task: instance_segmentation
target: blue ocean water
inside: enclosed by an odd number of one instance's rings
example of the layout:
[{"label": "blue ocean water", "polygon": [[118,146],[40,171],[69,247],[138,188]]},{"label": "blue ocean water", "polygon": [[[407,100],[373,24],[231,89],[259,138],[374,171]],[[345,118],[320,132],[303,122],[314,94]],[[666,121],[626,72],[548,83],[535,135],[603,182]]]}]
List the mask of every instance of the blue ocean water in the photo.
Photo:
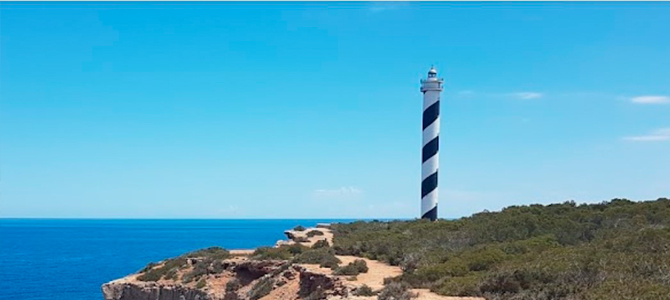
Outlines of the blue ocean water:
[{"label": "blue ocean water", "polygon": [[284,238],[283,231],[298,225],[313,226],[321,222],[347,222],[351,220],[114,220],[56,219],[0,219],[0,299],[35,300],[78,300],[103,299],[100,287],[105,282],[136,272],[150,262],[176,256],[192,250],[213,246],[219,246],[229,249],[248,249],[266,245],[272,245],[278,240]]}]

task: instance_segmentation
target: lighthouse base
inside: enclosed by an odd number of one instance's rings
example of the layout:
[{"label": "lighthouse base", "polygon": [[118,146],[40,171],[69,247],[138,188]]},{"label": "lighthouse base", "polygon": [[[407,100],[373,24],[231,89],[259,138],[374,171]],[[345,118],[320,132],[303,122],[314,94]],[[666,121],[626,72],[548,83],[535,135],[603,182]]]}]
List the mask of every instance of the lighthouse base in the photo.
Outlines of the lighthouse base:
[{"label": "lighthouse base", "polygon": [[424,219],[430,219],[431,221],[435,221],[437,218],[437,207],[435,207],[433,208],[427,212],[423,214],[421,218]]}]

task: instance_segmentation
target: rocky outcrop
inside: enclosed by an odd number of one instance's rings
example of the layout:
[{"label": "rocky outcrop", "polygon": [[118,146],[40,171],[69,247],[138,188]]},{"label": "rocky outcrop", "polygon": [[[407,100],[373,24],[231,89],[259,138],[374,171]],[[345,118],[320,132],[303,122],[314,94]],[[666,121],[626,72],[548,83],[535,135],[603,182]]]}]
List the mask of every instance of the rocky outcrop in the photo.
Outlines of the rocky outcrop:
[{"label": "rocky outcrop", "polygon": [[348,296],[349,292],[347,288],[342,282],[341,279],[328,275],[309,271],[302,267],[298,267],[295,269],[299,270],[300,278],[300,282],[298,294],[304,298],[318,293],[325,298],[332,296],[340,296],[344,297]]},{"label": "rocky outcrop", "polygon": [[117,283],[111,282],[102,286],[103,295],[105,300],[207,300],[214,299],[204,291],[179,285],[165,285],[157,283],[139,284],[128,282],[121,282]]},{"label": "rocky outcrop", "polygon": [[[138,274],[132,275],[104,284],[102,290],[105,300],[250,300],[254,300],[325,299],[335,297],[339,299],[347,298],[352,289],[351,285],[344,284],[341,278],[331,275],[329,268],[327,273],[282,260],[257,260],[249,258],[253,251],[231,251],[229,255],[223,255],[225,250],[212,248],[197,252],[198,256],[192,253],[158,263]],[[310,228],[304,231],[287,230],[285,233],[290,240],[278,242],[277,247],[299,243],[306,247],[311,247],[315,242],[324,240],[332,244],[332,233],[324,224],[319,228]],[[323,233],[316,235],[307,233],[314,230]]]},{"label": "rocky outcrop", "polygon": [[[198,287],[193,283],[178,283],[162,280],[155,282],[146,282],[137,280],[137,276],[133,275],[104,284],[102,290],[105,300],[249,300],[253,290],[257,284],[263,280],[270,281],[274,290],[281,288],[285,290],[281,297],[268,296],[260,299],[284,299],[289,293],[291,299],[304,298],[310,296],[314,299],[325,299],[332,296],[346,297],[349,293],[349,288],[344,285],[340,278],[311,271],[299,265],[290,264],[286,261],[270,260],[253,260],[243,259],[238,261],[228,260],[221,262],[225,269],[222,273],[205,277],[206,282],[204,286]],[[233,291],[227,290],[226,284],[233,279],[240,283],[240,287]],[[289,289],[294,286],[294,290]]]}]

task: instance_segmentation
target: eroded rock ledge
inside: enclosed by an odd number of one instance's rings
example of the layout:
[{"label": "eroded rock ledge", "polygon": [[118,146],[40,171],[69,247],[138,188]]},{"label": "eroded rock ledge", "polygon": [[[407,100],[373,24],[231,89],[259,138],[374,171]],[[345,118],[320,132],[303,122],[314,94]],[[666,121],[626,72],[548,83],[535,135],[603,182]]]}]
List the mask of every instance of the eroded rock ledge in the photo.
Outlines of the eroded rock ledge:
[{"label": "eroded rock ledge", "polygon": [[[299,299],[319,294],[318,298],[324,299],[333,296],[348,297],[351,288],[345,286],[340,278],[311,271],[299,265],[277,260],[251,260],[235,258],[223,261],[226,267],[221,273],[207,275],[204,280],[204,286],[198,286],[198,284],[177,282],[162,279],[154,282],[146,282],[137,279],[138,275],[136,274],[104,284],[102,289],[105,300],[223,300],[272,299]],[[260,289],[262,284],[267,284],[270,288],[270,292],[259,299],[254,296],[259,294],[253,289]],[[226,288],[232,280],[240,284],[236,289]]]}]

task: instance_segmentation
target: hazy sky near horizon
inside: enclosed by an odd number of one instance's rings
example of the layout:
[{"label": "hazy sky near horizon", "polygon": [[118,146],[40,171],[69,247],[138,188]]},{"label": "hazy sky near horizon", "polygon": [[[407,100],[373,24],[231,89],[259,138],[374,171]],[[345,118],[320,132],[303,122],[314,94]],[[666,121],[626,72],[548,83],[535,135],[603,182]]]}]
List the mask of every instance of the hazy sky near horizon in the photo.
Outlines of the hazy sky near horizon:
[{"label": "hazy sky near horizon", "polygon": [[567,201],[596,202],[618,197],[640,200],[670,196],[670,5],[666,3],[236,3],[217,4],[101,3],[91,4],[0,4],[0,217],[237,218],[416,218],[420,212],[420,153],[422,97],[418,83],[433,63],[447,83],[443,93],[439,216],[451,218],[510,205]]}]

